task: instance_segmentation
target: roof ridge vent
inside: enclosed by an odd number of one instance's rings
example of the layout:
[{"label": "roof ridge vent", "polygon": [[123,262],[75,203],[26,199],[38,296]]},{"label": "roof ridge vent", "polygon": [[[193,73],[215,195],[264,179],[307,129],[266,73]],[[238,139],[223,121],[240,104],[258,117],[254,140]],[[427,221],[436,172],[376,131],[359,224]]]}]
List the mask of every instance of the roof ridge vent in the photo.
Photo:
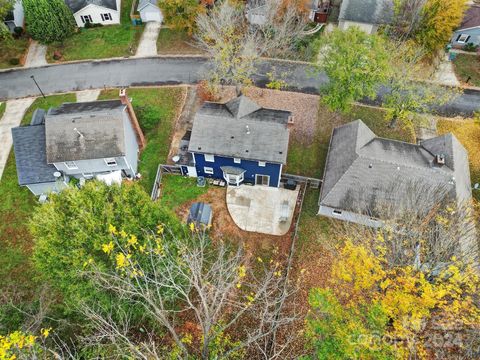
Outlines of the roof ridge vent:
[{"label": "roof ridge vent", "polygon": [[436,154],[435,157],[435,162],[436,164],[441,166],[445,165],[445,155],[443,154]]}]

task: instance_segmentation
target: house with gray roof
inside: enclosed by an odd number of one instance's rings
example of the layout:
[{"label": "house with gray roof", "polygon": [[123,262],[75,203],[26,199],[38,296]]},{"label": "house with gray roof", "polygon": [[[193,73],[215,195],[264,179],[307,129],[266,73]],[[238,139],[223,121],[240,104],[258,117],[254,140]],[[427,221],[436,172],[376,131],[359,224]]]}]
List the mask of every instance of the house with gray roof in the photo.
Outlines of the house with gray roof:
[{"label": "house with gray roof", "polygon": [[406,211],[415,206],[421,206],[428,210],[433,205],[444,199],[454,201],[459,205],[470,200],[472,196],[471,189],[468,155],[461,143],[451,133],[422,141],[419,145],[377,137],[360,119],[334,129],[330,143],[319,202],[319,214],[330,217],[376,227],[382,226],[382,220],[385,220],[387,210]]},{"label": "house with gray roof", "polygon": [[71,9],[78,27],[84,27],[87,23],[109,25],[116,24],[120,24],[121,14],[121,0],[64,0],[67,6]]},{"label": "house with gray roof", "polygon": [[64,188],[71,178],[90,179],[100,175],[111,174],[133,179],[137,174],[138,154],[143,143],[143,134],[139,133],[138,123],[126,94],[122,92],[123,97],[119,100],[98,101],[79,103],[65,103],[57,108],[36,111],[29,126],[21,126],[12,129],[12,133],[19,185],[26,186],[36,195],[46,194],[53,191],[57,192]]},{"label": "house with gray roof", "polygon": [[191,155],[191,163],[182,167],[183,174],[191,176],[201,176],[224,180],[230,185],[236,186],[245,183],[275,187],[279,187],[283,164],[286,164],[288,149],[290,128],[293,124],[293,119],[291,113],[286,111],[263,108],[248,98],[242,95],[226,103],[207,102],[196,112],[188,146],[188,150]]},{"label": "house with gray roof", "polygon": [[393,14],[393,0],[343,0],[340,8],[338,28],[345,30],[352,26],[356,26],[369,34],[375,33],[382,24],[386,24],[391,21]]},{"label": "house with gray roof", "polygon": [[480,46],[480,5],[471,5],[465,13],[461,24],[458,28],[453,34],[451,41],[452,46],[456,48],[463,48],[467,44],[471,43],[474,45]]}]

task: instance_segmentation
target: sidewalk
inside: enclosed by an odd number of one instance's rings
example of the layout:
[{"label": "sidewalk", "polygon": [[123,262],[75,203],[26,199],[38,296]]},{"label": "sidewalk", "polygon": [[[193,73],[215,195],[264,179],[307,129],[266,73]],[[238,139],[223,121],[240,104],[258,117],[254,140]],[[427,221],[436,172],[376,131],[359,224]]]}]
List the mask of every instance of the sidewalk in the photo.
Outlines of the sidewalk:
[{"label": "sidewalk", "polygon": [[24,115],[27,110],[36,99],[32,97],[28,98],[15,100],[10,100],[6,102],[6,109],[3,116],[0,120],[0,144],[2,144],[0,148],[0,181],[12,146],[12,141],[11,128],[19,126]]},{"label": "sidewalk", "polygon": [[148,22],[146,25],[142,35],[140,41],[135,57],[140,57],[157,56],[157,41],[160,30],[162,24],[158,22]]},{"label": "sidewalk", "polygon": [[448,53],[442,61],[438,67],[435,73],[433,74],[432,81],[441,85],[451,86],[458,87],[461,85],[454,71],[452,62],[448,58]]}]

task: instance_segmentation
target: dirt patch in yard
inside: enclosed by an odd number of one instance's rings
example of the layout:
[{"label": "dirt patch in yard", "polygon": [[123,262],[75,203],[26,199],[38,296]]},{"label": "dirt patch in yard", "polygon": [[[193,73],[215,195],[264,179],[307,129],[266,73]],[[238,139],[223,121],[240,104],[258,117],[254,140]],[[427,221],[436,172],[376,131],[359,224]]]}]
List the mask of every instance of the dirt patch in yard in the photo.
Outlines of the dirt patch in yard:
[{"label": "dirt patch in yard", "polygon": [[[262,89],[255,87],[249,87],[243,92],[246,96],[253,100],[259,105],[265,108],[284,110],[290,111],[294,117],[295,123],[291,133],[291,138],[296,141],[300,141],[307,145],[312,144],[315,138],[317,123],[317,116],[319,112],[319,96],[292,92],[266,89]],[[221,97],[220,102],[225,102],[235,98],[235,88],[231,87],[225,87]]]},{"label": "dirt patch in yard", "polygon": [[183,204],[176,212],[182,221],[186,221],[191,204],[198,201],[207,203],[212,206],[213,216],[213,222],[210,234],[214,240],[228,239],[240,243],[244,245],[248,253],[258,255],[265,253],[268,255],[273,255],[277,253],[283,255],[287,255],[291,242],[291,233],[293,229],[293,224],[288,234],[281,236],[276,236],[243,231],[235,224],[228,211],[226,201],[226,188],[210,187],[207,192],[196,199]]}]

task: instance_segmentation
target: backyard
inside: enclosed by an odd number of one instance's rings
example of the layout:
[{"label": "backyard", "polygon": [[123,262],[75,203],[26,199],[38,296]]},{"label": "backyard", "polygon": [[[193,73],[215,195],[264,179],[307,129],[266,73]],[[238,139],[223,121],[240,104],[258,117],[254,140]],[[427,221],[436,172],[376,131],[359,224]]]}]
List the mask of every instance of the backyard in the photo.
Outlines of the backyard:
[{"label": "backyard", "polygon": [[130,19],[130,13],[131,5],[133,0],[122,0],[121,25],[114,25],[102,26],[91,28],[80,28],[78,32],[71,37],[67,39],[62,43],[56,43],[49,46],[47,53],[47,60],[50,62],[56,62],[53,58],[55,52],[59,52],[62,56],[61,61],[66,61],[90,59],[96,59],[116,57],[126,57],[134,55],[143,31],[143,26],[133,26]]},{"label": "backyard", "polygon": [[5,41],[0,42],[0,69],[10,68],[18,66],[21,66],[20,62],[22,57],[24,56],[27,50],[29,45],[29,39],[22,37],[21,38],[12,40],[11,42]]},{"label": "backyard", "polygon": [[169,55],[184,54],[188,55],[195,54],[202,54],[202,51],[193,45],[194,39],[185,32],[179,30],[175,30],[167,28],[162,28],[159,34],[157,41],[157,45],[158,53],[162,55]]},{"label": "backyard", "polygon": [[[32,244],[32,240],[27,226],[29,218],[37,203],[35,198],[27,188],[18,185],[14,152],[11,151],[2,177],[0,181],[0,223],[0,265],[0,293],[11,299],[16,299],[20,303],[27,300],[35,289],[35,278],[30,263],[29,256]],[[75,94],[68,94],[64,95],[49,96],[45,99],[39,98],[32,104],[22,120],[22,125],[29,124],[33,111],[38,108],[46,109],[68,102],[75,101]],[[0,306],[3,300],[0,296]],[[0,323],[2,314],[0,309]]]},{"label": "backyard", "polygon": [[[158,166],[161,163],[166,163],[175,122],[181,109],[182,103],[187,90],[183,87],[163,87],[159,88],[135,88],[129,89],[128,94],[132,99],[132,103],[145,136],[147,143],[145,148],[140,155],[139,167],[138,171],[142,174],[141,184],[149,194],[152,190]],[[99,100],[112,99],[118,99],[118,89],[104,91],[99,95]]]},{"label": "backyard", "polygon": [[463,54],[459,53],[453,62],[454,66],[454,70],[458,78],[461,82],[466,83],[468,78],[471,78],[468,82],[469,85],[480,86],[480,57],[477,55],[471,54]]}]

